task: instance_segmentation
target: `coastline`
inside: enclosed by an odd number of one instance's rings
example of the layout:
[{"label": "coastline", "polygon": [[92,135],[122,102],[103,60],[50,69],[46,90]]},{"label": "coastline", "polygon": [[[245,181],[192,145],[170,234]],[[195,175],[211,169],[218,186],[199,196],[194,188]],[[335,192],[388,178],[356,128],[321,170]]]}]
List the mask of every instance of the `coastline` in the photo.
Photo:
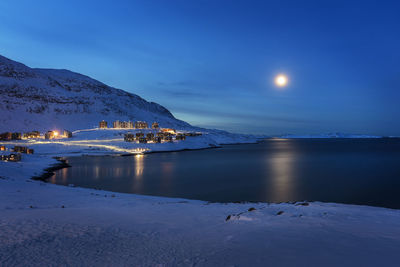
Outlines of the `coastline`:
[{"label": "coastline", "polygon": [[[5,265],[40,265],[47,262],[58,265],[164,265],[168,266],[177,265],[208,265],[265,266],[265,261],[274,266],[322,266],[352,266],[357,265],[370,266],[378,263],[388,266],[395,266],[400,244],[400,210],[378,207],[332,203],[310,202],[305,206],[298,203],[213,203],[204,201],[121,193],[78,187],[62,186],[31,179],[32,176],[47,173],[63,164],[50,154],[26,155],[25,161],[18,163],[8,163],[12,168],[5,179],[0,179],[0,262]],[[120,154],[101,151],[70,153],[57,153],[57,156],[95,156],[104,155],[115,156]],[[241,256],[244,252],[252,256],[245,259]],[[291,251],[293,257],[285,257],[287,251]],[[4,163],[0,164],[0,171],[4,171]]]},{"label": "coastline", "polygon": [[40,181],[47,182],[48,179],[55,174],[55,171],[65,168],[68,168],[72,166],[68,164],[67,164],[65,159],[62,157],[52,157],[58,161],[58,163],[53,164],[49,167],[44,169],[42,174],[38,176],[34,176],[30,178],[33,180],[37,180]]}]

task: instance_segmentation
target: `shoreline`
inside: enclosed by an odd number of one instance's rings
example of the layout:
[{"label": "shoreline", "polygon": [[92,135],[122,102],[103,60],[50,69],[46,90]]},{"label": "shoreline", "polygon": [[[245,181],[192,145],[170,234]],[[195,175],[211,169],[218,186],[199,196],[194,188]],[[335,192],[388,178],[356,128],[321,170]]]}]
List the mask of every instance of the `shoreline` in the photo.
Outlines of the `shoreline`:
[{"label": "shoreline", "polygon": [[66,159],[63,158],[65,157],[52,157],[58,161],[60,162],[58,163],[53,164],[49,167],[44,169],[42,174],[38,176],[34,176],[29,179],[31,179],[37,181],[48,182],[48,179],[54,175],[56,171],[65,168],[73,167],[72,166],[66,163]]},{"label": "shoreline", "polygon": [[[66,156],[55,156],[51,158],[58,160],[58,163],[52,163],[49,167],[43,169],[42,174],[29,177],[35,181],[40,181],[48,183],[48,179],[52,177],[55,173],[55,171],[65,168],[73,167],[66,163]],[[192,151],[196,151],[222,148],[222,146],[234,145],[247,144],[257,144],[262,141],[256,141],[258,142],[244,143],[235,143],[229,144],[211,145],[211,143],[209,147],[199,148],[191,148],[193,149],[188,148],[175,150],[153,151],[146,151],[139,154],[145,154],[168,153],[179,152]],[[126,153],[124,154],[103,154],[99,155],[91,154],[85,154],[75,155],[71,157],[81,157],[85,156],[94,157],[105,157],[109,156],[118,157],[130,157],[138,154]]]},{"label": "shoreline", "polygon": [[[82,187],[74,185],[73,187],[85,189],[90,190],[99,190],[110,193],[115,194],[123,194],[144,196],[151,197],[156,197],[170,199],[179,199],[187,201],[199,201],[206,202],[210,204],[258,204],[268,204],[266,205],[275,204],[291,204],[295,205],[300,202],[313,203],[334,204],[378,208],[394,210],[400,210],[400,208],[392,208],[390,207],[362,204],[339,202],[326,202],[319,200],[301,200],[281,202],[271,202],[249,201],[234,201],[224,202],[196,199],[177,197],[169,197],[163,196],[142,194],[130,193],[115,191],[111,191],[106,189],[102,189],[93,187]],[[53,163],[48,167],[44,169],[41,175],[33,176],[29,179],[36,181],[40,181],[45,183],[65,187],[69,186],[55,183],[51,183],[48,181],[55,173],[55,171],[60,170],[64,168],[74,167],[66,163],[66,158],[71,156],[56,156],[52,158],[58,161],[57,163]],[[223,146],[230,146],[246,144],[253,144],[255,145],[263,141],[257,141],[259,142],[247,143],[221,144],[220,146],[202,148],[186,149],[175,150],[157,151],[144,152],[140,154],[146,154],[167,153],[191,151],[214,149],[223,148]],[[80,155],[74,155],[71,157],[130,157],[138,155],[136,154],[103,154],[99,155],[93,154],[82,154]]]}]

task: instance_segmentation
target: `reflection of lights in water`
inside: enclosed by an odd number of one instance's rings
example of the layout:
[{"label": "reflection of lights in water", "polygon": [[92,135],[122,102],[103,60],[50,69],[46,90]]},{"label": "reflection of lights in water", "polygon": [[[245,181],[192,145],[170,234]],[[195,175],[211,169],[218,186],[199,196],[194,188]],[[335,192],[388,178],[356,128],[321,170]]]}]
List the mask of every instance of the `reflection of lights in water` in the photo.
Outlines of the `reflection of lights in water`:
[{"label": "reflection of lights in water", "polygon": [[62,181],[65,182],[67,181],[67,172],[68,172],[67,168],[63,168],[61,172],[62,172],[61,177],[62,177]]},{"label": "reflection of lights in water", "polygon": [[166,174],[171,174],[173,169],[173,163],[171,162],[163,162],[161,166],[162,166],[163,173]]},{"label": "reflection of lights in water", "polygon": [[122,168],[120,167],[116,167],[118,168],[114,168],[113,171],[114,172],[113,175],[115,177],[120,177],[122,174]]},{"label": "reflection of lights in water", "polygon": [[50,182],[54,184],[57,179],[57,172],[50,178]]},{"label": "reflection of lights in water", "polygon": [[281,140],[276,140],[276,143],[271,143],[271,145],[274,145],[277,151],[268,155],[267,161],[268,165],[267,173],[268,179],[268,196],[269,200],[275,202],[279,202],[286,201],[293,198],[294,181],[293,182],[294,170],[294,163],[296,155],[293,151],[294,143],[288,140],[283,141]]},{"label": "reflection of lights in water", "polygon": [[136,155],[135,156],[135,176],[140,179],[143,174],[144,168],[144,163],[143,158],[144,160],[144,155],[142,154],[138,154]]},{"label": "reflection of lights in water", "polygon": [[100,175],[100,170],[99,166],[95,166],[94,169],[94,175],[96,179],[98,179]]},{"label": "reflection of lights in water", "polygon": [[161,181],[161,185],[165,193],[166,192],[172,193],[172,189],[171,187],[173,183],[174,171],[175,163],[173,162],[162,162],[161,164],[162,174],[161,172],[162,177]]}]

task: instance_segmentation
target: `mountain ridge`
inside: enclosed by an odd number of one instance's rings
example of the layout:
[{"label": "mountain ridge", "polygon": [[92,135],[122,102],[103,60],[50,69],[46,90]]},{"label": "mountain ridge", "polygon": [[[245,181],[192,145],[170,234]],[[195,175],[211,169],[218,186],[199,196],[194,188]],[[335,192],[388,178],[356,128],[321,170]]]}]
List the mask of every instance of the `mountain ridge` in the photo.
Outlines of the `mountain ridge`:
[{"label": "mountain ridge", "polygon": [[105,84],[86,75],[64,69],[31,68],[21,63],[12,60],[0,55],[0,92],[1,96],[0,103],[0,131],[48,130],[52,128],[83,129],[96,126],[100,120],[112,121],[117,120],[139,120],[149,122],[158,121],[162,127],[170,127],[193,128],[190,124],[175,118],[168,109],[154,102],[149,102],[137,95]]}]

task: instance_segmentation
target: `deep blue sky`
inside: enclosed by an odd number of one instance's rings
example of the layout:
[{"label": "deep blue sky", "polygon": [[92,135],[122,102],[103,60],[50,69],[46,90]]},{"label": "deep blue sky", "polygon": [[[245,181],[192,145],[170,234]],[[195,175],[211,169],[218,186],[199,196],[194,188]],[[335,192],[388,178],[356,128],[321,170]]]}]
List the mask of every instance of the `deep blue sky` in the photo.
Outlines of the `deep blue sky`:
[{"label": "deep blue sky", "polygon": [[[220,1],[149,1],[29,1],[2,0],[0,4],[0,54],[32,67],[65,68],[91,76],[109,85],[129,91],[166,106],[177,117],[195,125],[225,129],[237,132],[275,134],[337,132],[400,135],[400,5],[393,1]],[[277,90],[272,79],[279,73],[286,73],[291,80],[286,90]]]}]

